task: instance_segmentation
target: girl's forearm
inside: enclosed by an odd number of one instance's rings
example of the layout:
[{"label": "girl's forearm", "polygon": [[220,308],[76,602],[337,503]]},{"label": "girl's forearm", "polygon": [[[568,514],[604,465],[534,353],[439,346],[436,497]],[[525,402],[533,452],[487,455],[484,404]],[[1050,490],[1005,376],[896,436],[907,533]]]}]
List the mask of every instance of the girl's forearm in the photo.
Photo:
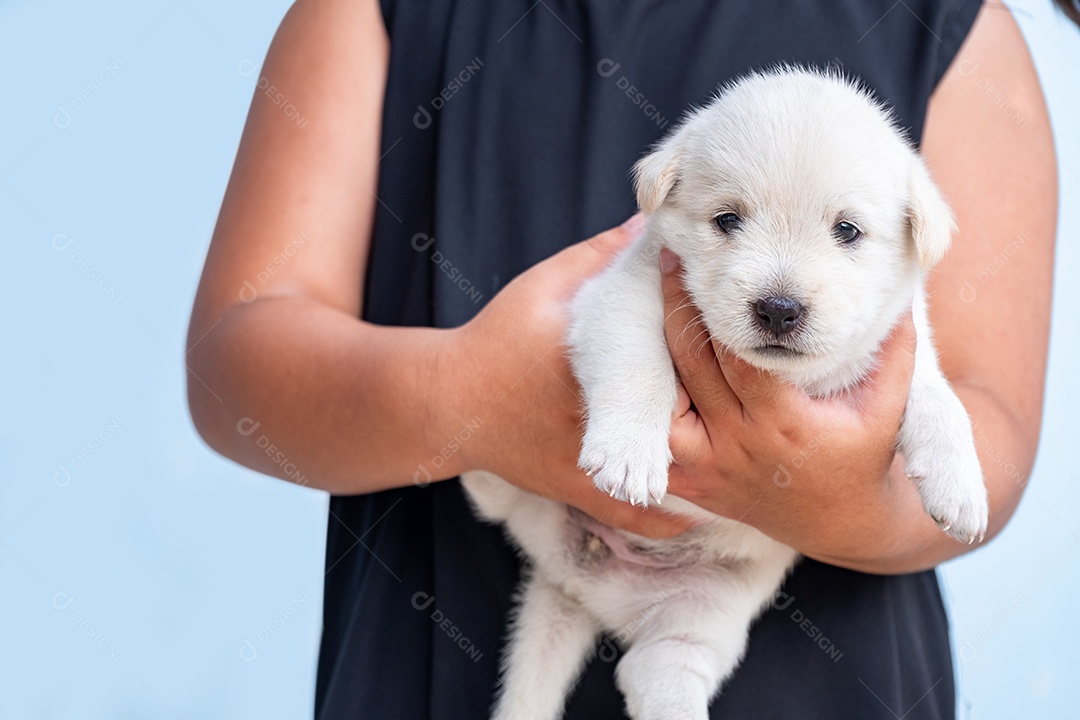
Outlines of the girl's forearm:
[{"label": "girl's forearm", "polygon": [[233,306],[207,329],[192,328],[187,356],[189,405],[196,428],[210,446],[236,462],[269,475],[339,494],[355,494],[448,478],[458,474],[460,458],[446,450],[467,423],[453,414],[454,363],[444,360],[456,331],[371,325],[309,298],[279,295]]},{"label": "girl's forearm", "polygon": [[[973,549],[942,533],[924,511],[912,481],[902,472],[902,458],[898,458],[882,486],[877,505],[864,515],[840,521],[827,517],[819,530],[806,532],[804,554],[832,564],[874,574],[897,574],[928,569]],[[968,410],[974,427],[974,435],[988,492],[990,508],[989,525],[984,542],[988,542],[1002,530],[1017,507],[1034,460],[1039,428],[1020,428],[1015,416],[991,393],[975,386],[957,383],[954,389]],[[838,533],[838,524],[847,526]]]}]

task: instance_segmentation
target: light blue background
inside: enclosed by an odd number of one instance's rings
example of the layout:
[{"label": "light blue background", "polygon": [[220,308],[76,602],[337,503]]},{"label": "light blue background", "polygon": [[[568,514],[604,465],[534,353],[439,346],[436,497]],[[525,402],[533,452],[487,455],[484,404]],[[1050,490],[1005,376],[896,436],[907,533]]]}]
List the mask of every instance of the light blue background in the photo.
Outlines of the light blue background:
[{"label": "light blue background", "polygon": [[[0,718],[302,718],[311,714],[320,615],[326,497],[243,469],[212,454],[195,436],[184,403],[182,363],[187,314],[254,86],[251,61],[260,62],[288,2],[222,3],[199,0],[86,2],[0,2],[0,67],[5,68],[0,140],[0,231],[7,254],[1,284],[5,311],[0,398],[0,611],[5,649],[0,655]],[[1080,331],[1076,323],[1080,283],[1066,280],[1080,272],[1080,191],[1080,102],[1075,68],[1080,67],[1080,33],[1055,19],[1046,1],[1023,0],[1019,17],[1043,76],[1057,133],[1064,203],[1046,420],[1038,466],[1023,505],[1002,539],[943,569],[957,643],[964,718],[1080,718],[1080,623],[1074,602],[1080,593],[1080,489],[1075,454],[1080,398]]]}]

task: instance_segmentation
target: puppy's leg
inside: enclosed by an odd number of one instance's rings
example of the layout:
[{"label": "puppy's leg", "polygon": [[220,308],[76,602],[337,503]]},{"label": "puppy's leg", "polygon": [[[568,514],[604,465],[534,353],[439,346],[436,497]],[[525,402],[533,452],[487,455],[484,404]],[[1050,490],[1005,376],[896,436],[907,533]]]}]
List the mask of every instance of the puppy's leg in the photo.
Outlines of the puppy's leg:
[{"label": "puppy's leg", "polygon": [[987,495],[968,413],[939,370],[926,316],[925,303],[920,295],[916,299],[914,310],[918,339],[915,368],[909,397],[897,446],[906,461],[905,471],[915,482],[926,511],[948,534],[963,542],[971,543],[985,535],[988,517]]},{"label": "puppy's leg", "polygon": [[668,443],[671,418],[676,402],[676,377],[664,335],[663,302],[657,258],[645,248],[658,246],[647,233],[610,268],[584,286],[575,300],[568,342],[573,369],[585,396],[586,423],[579,465],[592,474],[596,486],[616,498],[638,504],[661,501],[666,492],[669,466],[672,460]]},{"label": "puppy's leg", "polygon": [[567,598],[557,587],[535,574],[526,582],[506,653],[504,657],[502,686],[492,716],[493,720],[556,720],[562,716],[566,699],[595,643],[600,630],[595,622],[580,605]]},{"label": "puppy's leg", "polygon": [[731,569],[713,580],[699,579],[691,592],[665,601],[660,611],[655,612],[637,635],[616,668],[616,681],[626,700],[627,713],[634,720],[708,720],[709,703],[740,662],[745,652],[749,627],[773,596],[796,555],[792,549],[782,549],[769,561]]},{"label": "puppy's leg", "polygon": [[741,635],[728,632],[728,642],[736,646],[720,648],[700,634],[675,633],[633,646],[621,659],[616,669],[617,684],[626,700],[627,714],[634,720],[708,720],[709,701],[716,690],[737,665],[745,648],[746,634],[744,629]]}]

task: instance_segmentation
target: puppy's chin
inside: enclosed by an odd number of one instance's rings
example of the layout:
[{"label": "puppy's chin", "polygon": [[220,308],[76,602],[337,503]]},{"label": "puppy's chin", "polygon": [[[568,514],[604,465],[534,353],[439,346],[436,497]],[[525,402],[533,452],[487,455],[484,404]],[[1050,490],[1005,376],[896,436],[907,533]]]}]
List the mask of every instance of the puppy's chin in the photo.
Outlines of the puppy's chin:
[{"label": "puppy's chin", "polygon": [[727,351],[759,370],[770,373],[816,397],[827,397],[848,389],[858,383],[873,367],[874,356],[871,348],[852,354],[839,354],[834,350],[800,348],[796,342],[786,346],[766,342],[749,345],[725,345]]},{"label": "puppy's chin", "polygon": [[849,384],[844,370],[838,367],[837,359],[831,355],[816,353],[796,347],[764,343],[747,346],[728,346],[728,350],[745,362],[758,369],[775,375],[782,379],[814,394],[829,394],[837,388]]},{"label": "puppy's chin", "polygon": [[738,357],[754,367],[771,372],[785,375],[793,373],[802,376],[811,367],[815,364],[816,357],[794,347],[778,344],[764,344],[739,348],[730,348]]}]

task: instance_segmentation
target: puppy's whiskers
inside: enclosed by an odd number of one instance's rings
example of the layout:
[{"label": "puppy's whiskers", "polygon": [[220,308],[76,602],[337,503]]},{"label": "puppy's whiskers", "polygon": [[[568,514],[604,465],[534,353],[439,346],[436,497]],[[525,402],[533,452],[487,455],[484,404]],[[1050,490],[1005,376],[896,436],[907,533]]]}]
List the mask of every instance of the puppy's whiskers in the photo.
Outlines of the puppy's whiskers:
[{"label": "puppy's whiskers", "polygon": [[694,355],[695,359],[700,359],[702,352],[707,345],[711,348],[711,336],[709,333],[707,328],[703,328],[690,342],[691,348],[693,348],[693,344],[703,335],[706,337],[698,347]]},{"label": "puppy's whiskers", "polygon": [[681,310],[685,309],[692,306],[694,304],[688,299],[677,306],[670,311],[665,317],[665,322],[670,320],[673,315]]},{"label": "puppy's whiskers", "polygon": [[[680,332],[675,341],[677,343],[682,342],[684,335],[694,326],[704,327],[704,323],[700,319],[687,323]],[[699,331],[694,337],[695,341],[701,331]],[[705,329],[706,333],[707,329]]]}]

